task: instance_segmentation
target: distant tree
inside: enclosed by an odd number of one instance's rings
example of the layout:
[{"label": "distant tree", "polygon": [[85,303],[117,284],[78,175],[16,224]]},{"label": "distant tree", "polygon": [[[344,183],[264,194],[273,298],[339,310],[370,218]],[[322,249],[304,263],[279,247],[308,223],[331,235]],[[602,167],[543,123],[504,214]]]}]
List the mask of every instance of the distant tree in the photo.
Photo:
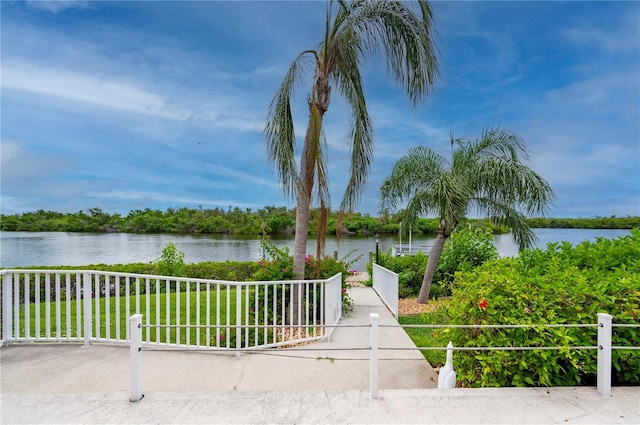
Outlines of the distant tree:
[{"label": "distant tree", "polygon": [[481,138],[473,142],[451,139],[452,151],[451,161],[429,149],[421,146],[412,149],[394,165],[390,176],[385,179],[381,188],[383,209],[396,209],[406,203],[404,213],[407,221],[412,222],[420,215],[435,214],[439,220],[438,233],[429,255],[418,300],[419,303],[427,303],[431,285],[445,241],[468,212],[472,209],[510,227],[514,241],[522,249],[530,247],[536,239],[525,215],[545,214],[555,195],[549,184],[541,177],[524,164],[521,159],[528,159],[529,155],[522,139],[513,133],[497,127],[483,130]]}]

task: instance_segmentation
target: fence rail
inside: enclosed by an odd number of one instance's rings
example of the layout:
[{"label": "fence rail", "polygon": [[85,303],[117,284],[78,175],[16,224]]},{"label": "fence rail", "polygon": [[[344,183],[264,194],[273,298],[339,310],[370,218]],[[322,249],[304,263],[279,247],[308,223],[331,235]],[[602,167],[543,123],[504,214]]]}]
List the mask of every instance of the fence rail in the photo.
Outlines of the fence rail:
[{"label": "fence rail", "polygon": [[128,318],[135,313],[144,315],[142,345],[170,345],[208,349],[219,349],[278,346],[329,338],[342,313],[341,285],[342,279],[340,273],[326,280],[276,281],[262,282],[238,282],[81,270],[2,270],[1,330],[3,343],[20,342],[81,342],[88,345],[92,342],[129,343],[131,338]]},{"label": "fence rail", "polygon": [[[611,345],[612,327],[640,327],[640,324],[612,324],[612,316],[604,313],[598,313],[598,323],[592,324],[500,325],[482,325],[483,328],[493,328],[516,327],[520,328],[553,327],[569,327],[598,328],[596,346],[547,346],[487,347],[417,347],[413,350],[443,350],[452,349],[458,351],[470,351],[507,350],[511,351],[584,350],[598,350],[597,361],[597,391],[604,396],[611,396],[612,363],[611,358],[612,350],[639,350],[638,346],[625,346],[619,347]],[[378,388],[380,359],[379,352],[397,350],[406,351],[412,348],[402,347],[380,347],[379,329],[383,327],[387,328],[436,327],[444,328],[451,327],[457,327],[461,325],[380,325],[378,313],[370,313],[370,323],[365,325],[337,325],[333,328],[370,328],[370,340],[369,347],[316,348],[312,347],[297,348],[295,352],[308,351],[369,351],[370,397],[374,399],[378,398]],[[137,339],[132,339],[130,350],[132,358],[131,377],[131,401],[138,401],[143,398],[140,373],[142,346],[134,343]],[[263,348],[236,348],[231,351],[244,352],[258,352],[267,353],[271,351],[268,347]],[[130,318],[132,322],[141,323],[142,318],[139,314]],[[142,335],[143,324],[131,325]],[[359,357],[332,360],[366,360]],[[465,327],[478,327],[476,324]],[[308,358],[317,361],[314,357]]]},{"label": "fence rail", "polygon": [[398,318],[398,274],[378,265],[374,263],[372,266],[372,274],[373,272],[372,280],[374,289],[395,317]]}]

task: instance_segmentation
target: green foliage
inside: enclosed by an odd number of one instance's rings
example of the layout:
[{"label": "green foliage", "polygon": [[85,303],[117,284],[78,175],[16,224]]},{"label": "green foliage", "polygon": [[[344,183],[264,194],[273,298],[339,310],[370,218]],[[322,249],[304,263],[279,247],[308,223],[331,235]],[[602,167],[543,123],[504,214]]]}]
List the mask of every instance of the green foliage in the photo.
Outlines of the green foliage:
[{"label": "green foliage", "polygon": [[529,225],[534,228],[569,228],[592,229],[630,229],[640,227],[640,217],[636,216],[616,217],[615,215],[608,217],[584,218],[532,218],[528,219]]},{"label": "green foliage", "polygon": [[262,260],[258,262],[260,267],[254,274],[253,279],[259,281],[267,281],[288,280],[293,278],[293,260],[289,253],[289,248],[285,247],[281,249],[279,248],[269,241],[263,239],[261,244],[264,251],[271,260]]},{"label": "green foliage", "polygon": [[185,276],[195,278],[220,280],[237,281],[248,281],[253,280],[256,273],[260,268],[259,264],[255,262],[226,261],[224,262],[204,262],[189,264],[185,264]]},{"label": "green foliage", "polygon": [[489,231],[478,228],[473,229],[469,228],[459,228],[454,231],[449,239],[445,243],[441,257],[438,263],[438,267],[431,290],[431,294],[435,297],[446,295],[451,295],[451,285],[456,271],[467,271],[482,264],[487,261],[498,259],[499,257],[498,251],[493,242],[493,234]]},{"label": "green foliage", "polygon": [[282,207],[269,206],[256,211],[229,207],[226,211],[220,208],[210,209],[169,208],[165,211],[148,209],[142,210],[133,210],[125,217],[115,214],[111,215],[98,208],[91,208],[87,214],[83,211],[67,214],[41,210],[16,215],[0,215],[0,229],[6,231],[44,231],[154,233],[211,234],[231,233],[257,235],[264,229],[271,234],[290,232],[294,226],[295,211]]},{"label": "green foliage", "polygon": [[[636,324],[640,323],[640,229],[634,229],[629,236],[611,240],[600,238],[595,243],[586,242],[573,246],[569,243],[549,244],[545,250],[538,249],[522,252],[518,258],[507,258],[486,263],[478,268],[455,274],[452,300],[440,303],[434,312],[426,313],[422,319],[423,323],[455,324],[596,324],[598,312],[606,312],[614,316],[614,325],[627,323]],[[597,351],[562,348],[558,350],[530,351],[456,351],[455,360],[458,380],[465,386],[538,386],[593,385],[597,367]],[[450,339],[457,347],[474,346],[478,347],[489,346],[575,347],[596,345],[597,328],[552,328],[539,327],[531,329],[438,329],[419,342],[423,345],[444,346]],[[613,350],[614,383],[627,384],[640,384],[640,352],[628,350]],[[613,346],[638,346],[640,341],[640,329],[631,327],[613,327]],[[445,353],[426,351],[424,356],[435,365],[443,362]]]},{"label": "green foliage", "polygon": [[[147,209],[130,211],[124,218],[118,214],[110,214],[97,208],[67,214],[42,210],[10,215],[0,214],[0,231],[33,231],[153,233],[204,234],[237,234],[258,235],[264,231],[268,234],[291,234],[295,229],[295,210],[282,207],[268,206],[257,210],[233,208],[226,210],[218,208],[214,209],[169,208],[165,211]],[[527,220],[531,228],[578,228],[601,229],[629,229],[640,226],[640,217],[617,217],[613,216],[588,219],[547,218],[532,218]],[[384,234],[398,234],[402,218],[399,214],[390,216],[372,217],[366,214],[354,213],[346,216],[342,223],[342,230],[351,233],[366,235],[375,233]],[[462,219],[460,226],[482,227],[496,234],[509,232],[508,226],[495,224],[490,220],[476,219]],[[414,224],[412,230],[428,235],[436,235],[439,221],[433,218],[419,218]],[[327,234],[336,234],[337,213],[333,212],[328,220]],[[318,210],[312,210],[309,226],[311,232],[317,228]],[[403,228],[403,234],[407,234],[408,229]]]},{"label": "green foliage", "polygon": [[[224,262],[205,262],[185,264],[182,276],[189,278],[200,279],[228,280],[233,281],[245,281],[254,280],[254,276],[261,266],[255,262],[226,261]],[[130,263],[126,264],[95,264],[80,266],[46,266],[45,269],[58,270],[90,270],[111,272],[129,273],[151,275],[160,275],[157,263]],[[24,269],[43,269],[42,265],[23,268]]]},{"label": "green foliage", "polygon": [[[415,296],[419,292],[428,258],[426,254],[419,252],[413,256],[395,256],[390,253],[379,253],[379,265],[398,274],[399,276],[399,285],[398,290],[400,298]],[[367,263],[367,269],[370,275],[372,275],[372,267],[371,263]]]},{"label": "green foliage", "polygon": [[[285,247],[281,249],[276,246],[267,239],[262,239],[262,248],[271,260],[262,260],[258,262],[259,268],[253,275],[254,280],[261,281],[268,281],[289,280],[293,278],[293,259],[289,253],[289,248]],[[327,279],[339,273],[342,275],[342,282],[343,290],[346,286],[346,277],[350,274],[348,269],[352,262],[357,261],[358,257],[350,261],[346,260],[353,254],[349,253],[344,258],[339,260],[329,257],[321,259],[315,259],[312,255],[305,256],[305,280],[320,280]],[[344,289],[342,293],[343,311],[347,312],[352,309],[352,301]],[[306,308],[312,309],[313,305],[308,305]],[[289,294],[285,294],[288,301]]]},{"label": "green foliage", "polygon": [[[451,282],[456,271],[468,270],[490,260],[498,259],[498,253],[493,241],[493,237],[491,233],[480,228],[471,229],[467,228],[455,230],[445,244],[441,258],[438,264],[438,269],[431,287],[430,295],[435,298],[451,295]],[[390,253],[380,253],[379,258],[379,265],[398,274],[399,280],[399,298],[416,296],[420,290],[428,258],[426,254],[420,252],[413,256],[394,256]],[[369,262],[366,268],[371,275],[372,267]]]},{"label": "green foliage", "polygon": [[184,258],[184,253],[178,250],[172,242],[168,242],[165,246],[162,251],[161,257],[156,261],[158,274],[162,276],[183,276],[185,267]]}]

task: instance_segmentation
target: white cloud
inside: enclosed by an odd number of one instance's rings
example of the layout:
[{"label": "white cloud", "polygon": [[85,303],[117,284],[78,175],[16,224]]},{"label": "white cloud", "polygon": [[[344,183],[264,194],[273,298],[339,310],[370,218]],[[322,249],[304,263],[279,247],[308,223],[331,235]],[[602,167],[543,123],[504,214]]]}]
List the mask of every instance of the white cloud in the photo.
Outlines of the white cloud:
[{"label": "white cloud", "polygon": [[230,205],[240,208],[257,208],[264,207],[264,205],[255,203],[248,203],[235,200],[222,199],[212,200],[208,198],[202,198],[184,197],[169,195],[165,193],[138,191],[108,191],[106,192],[93,192],[87,193],[87,197],[108,199],[113,200],[130,200],[150,202],[160,202],[169,205],[198,205],[214,207],[226,207]]},{"label": "white cloud", "polygon": [[592,46],[609,53],[628,53],[637,54],[640,47],[640,27],[637,12],[620,16],[620,22],[613,28],[604,28],[600,26],[586,25],[578,26],[561,31],[561,35],[570,41],[578,45]]},{"label": "white cloud", "polygon": [[137,113],[148,114],[178,120],[186,119],[188,115],[183,111],[171,110],[161,96],[147,91],[127,82],[61,69],[47,68],[29,64],[5,61],[2,66],[2,84],[3,90],[18,90],[48,96],[53,96],[71,101],[91,104],[96,106]]},{"label": "white cloud", "polygon": [[84,0],[52,0],[48,1],[44,0],[27,0],[27,5],[33,9],[41,10],[55,14],[56,14],[64,10],[77,8],[82,9],[88,8],[88,3]]},{"label": "white cloud", "polygon": [[21,143],[10,140],[2,140],[0,147],[0,181],[5,191],[9,187],[16,187],[29,186],[33,179],[38,179],[45,178],[65,166],[64,160],[56,157],[42,155],[25,149]]},{"label": "white cloud", "polygon": [[547,92],[545,99],[550,107],[572,113],[579,111],[600,115],[604,113],[617,112],[624,115],[632,114],[636,120],[639,108],[640,94],[640,82],[637,73],[631,72],[627,73],[621,72],[614,73],[605,74],[574,82],[558,89]]}]

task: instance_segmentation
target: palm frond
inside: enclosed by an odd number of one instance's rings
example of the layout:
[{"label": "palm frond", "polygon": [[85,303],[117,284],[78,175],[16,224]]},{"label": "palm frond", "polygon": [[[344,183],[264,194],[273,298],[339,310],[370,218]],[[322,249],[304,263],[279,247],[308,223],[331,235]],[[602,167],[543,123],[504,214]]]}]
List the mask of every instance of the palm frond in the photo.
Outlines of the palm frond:
[{"label": "palm frond", "polygon": [[264,132],[266,137],[268,162],[277,170],[279,180],[283,185],[285,196],[295,196],[300,185],[300,178],[295,161],[295,148],[296,142],[291,105],[291,101],[297,84],[307,70],[308,65],[305,61],[308,55],[313,54],[313,51],[304,51],[292,63],[279,89],[274,96],[269,107],[267,121]]},{"label": "palm frond", "polygon": [[[374,146],[372,124],[367,110],[361,77],[358,65],[358,43],[347,43],[334,47],[335,67],[331,74],[342,97],[346,99],[350,112],[349,134],[351,142],[349,146],[351,155],[349,178],[340,209],[344,211],[351,211],[359,200],[372,166]],[[356,33],[351,33],[352,37],[357,37]]]},{"label": "palm frond", "polygon": [[[437,196],[442,193],[442,187],[447,185],[446,181],[449,167],[449,163],[445,158],[431,150],[421,146],[412,149],[394,165],[390,176],[385,179],[381,188],[382,209],[397,209],[407,203],[407,220],[422,214],[434,213],[439,214],[442,208]],[[411,203],[415,198],[415,203]]]},{"label": "palm frond", "polygon": [[526,216],[520,212],[513,206],[507,202],[504,202],[494,198],[486,197],[481,198],[476,198],[472,201],[477,206],[478,212],[482,213],[496,221],[497,224],[508,226],[511,230],[512,237],[514,242],[518,246],[520,250],[531,248],[537,240],[537,238],[527,222]]},{"label": "palm frond", "polygon": [[428,94],[439,75],[436,54],[438,49],[434,39],[433,14],[427,1],[418,1],[421,16],[417,15],[412,9],[402,2],[382,0],[367,2],[360,1],[349,3],[350,12],[346,17],[342,27],[335,30],[335,36],[339,37],[340,30],[357,32],[360,36],[360,50],[366,53],[384,54],[389,73],[405,90],[414,106]]}]

